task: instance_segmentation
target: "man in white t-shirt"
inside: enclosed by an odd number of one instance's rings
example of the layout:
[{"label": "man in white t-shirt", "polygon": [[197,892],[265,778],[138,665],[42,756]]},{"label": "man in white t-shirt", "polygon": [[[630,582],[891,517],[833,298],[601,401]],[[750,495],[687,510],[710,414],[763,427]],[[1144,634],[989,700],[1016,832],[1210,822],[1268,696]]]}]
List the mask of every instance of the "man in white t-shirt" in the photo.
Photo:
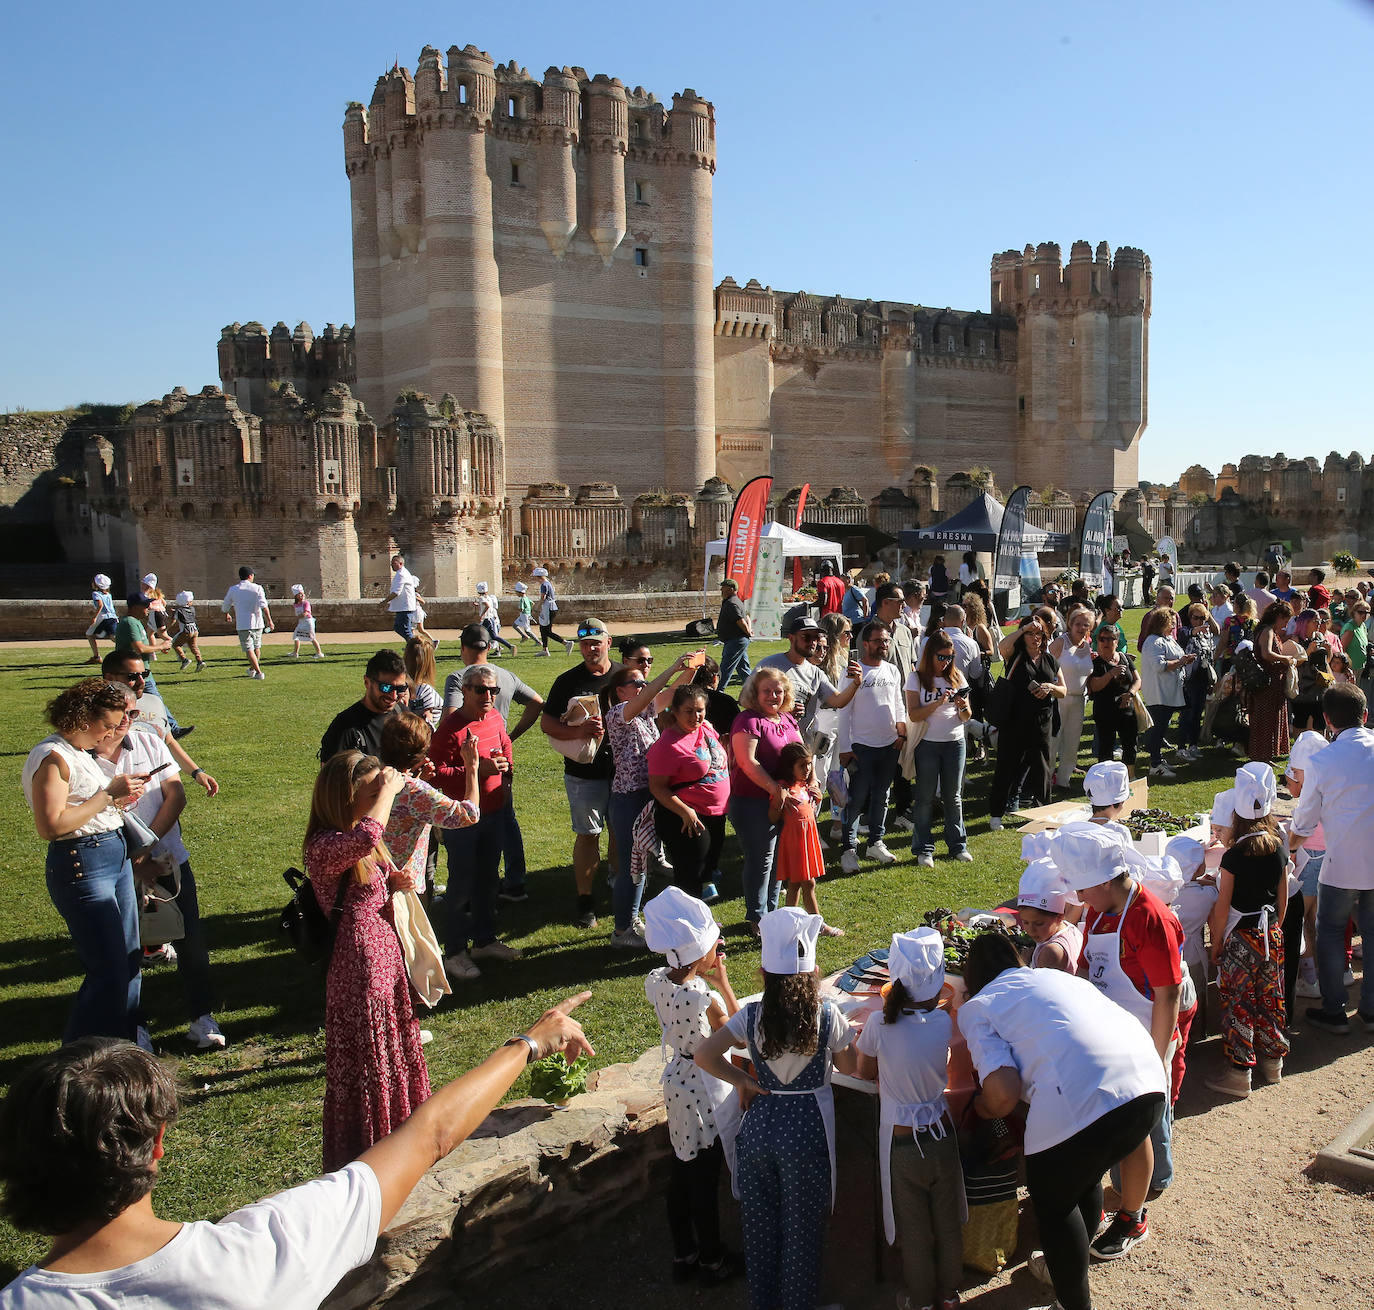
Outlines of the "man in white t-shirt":
[{"label": "man in white t-shirt", "polygon": [[53,1235],[48,1254],[0,1291],[0,1310],[52,1310],[66,1306],[97,1310],[127,1302],[148,1310],[178,1310],[201,1304],[257,1310],[307,1310],[320,1304],[347,1272],[368,1262],[379,1234],[386,1229],[426,1170],[464,1142],[533,1060],[561,1050],[569,1060],[593,1051],[570,1012],[592,994],[584,991],[548,1011],[528,1032],[514,1037],[474,1069],[437,1091],[399,1127],[341,1170],[236,1210],[217,1223],[167,1221],[155,1214],[151,1196],[177,1107],[175,1084],[168,1067],[130,1043],[88,1037],[34,1059],[14,1081],[0,1111],[0,1172],[6,1216],[19,1228]]},{"label": "man in white t-shirt", "polygon": [[419,581],[418,577],[406,569],[404,557],[398,553],[392,557],[391,564],[393,571],[388,594],[380,603],[393,614],[393,630],[404,640],[408,641],[413,634],[417,608],[420,600],[418,593]]},{"label": "man in white t-shirt", "polygon": [[887,624],[875,619],[864,625],[860,632],[859,675],[852,698],[840,708],[837,747],[841,766],[853,766],[849,803],[845,812],[841,868],[849,873],[858,871],[857,830],[861,816],[868,819],[868,857],[884,865],[897,860],[884,843],[888,800],[906,730],[901,678],[895,665],[887,660],[891,649],[891,634]]},{"label": "man in white t-shirt", "polygon": [[228,590],[222,603],[225,620],[236,628],[240,644],[249,662],[249,677],[258,680],[265,680],[259,657],[264,630],[270,632],[274,626],[265,592],[254,580],[254,570],[244,565],[238,572],[240,581]]}]

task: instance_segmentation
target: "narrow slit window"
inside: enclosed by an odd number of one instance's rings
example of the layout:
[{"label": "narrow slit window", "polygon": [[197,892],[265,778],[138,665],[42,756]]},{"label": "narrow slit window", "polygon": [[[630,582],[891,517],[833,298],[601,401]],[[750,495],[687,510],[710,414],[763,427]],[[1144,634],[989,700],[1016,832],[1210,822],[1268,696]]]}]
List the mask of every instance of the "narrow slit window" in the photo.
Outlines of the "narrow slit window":
[{"label": "narrow slit window", "polygon": [[638,247],[634,251],[634,262],[637,267],[646,268],[649,266],[649,256],[646,248]]},{"label": "narrow slit window", "polygon": [[646,190],[643,182],[636,180],[634,183],[634,199],[636,203],[642,204],[647,202]]},{"label": "narrow slit window", "polygon": [[521,185],[520,165],[518,161],[511,161],[510,168],[510,183],[513,187]]},{"label": "narrow slit window", "polygon": [[468,93],[466,84],[459,82],[458,89],[458,100],[460,104],[468,104]]}]

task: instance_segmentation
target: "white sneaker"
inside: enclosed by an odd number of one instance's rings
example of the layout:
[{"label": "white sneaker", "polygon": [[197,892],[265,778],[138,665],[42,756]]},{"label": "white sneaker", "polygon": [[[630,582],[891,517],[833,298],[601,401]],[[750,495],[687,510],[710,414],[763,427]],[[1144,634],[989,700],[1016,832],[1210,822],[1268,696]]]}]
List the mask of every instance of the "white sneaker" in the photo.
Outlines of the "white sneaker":
[{"label": "white sneaker", "polygon": [[571,655],[576,648],[576,642],[572,639],[565,639],[564,643],[567,654]]},{"label": "white sneaker", "polygon": [[867,857],[885,866],[897,862],[897,858],[886,846],[882,840],[870,842],[867,848]]},{"label": "white sneaker", "polygon": [[318,653],[313,657],[317,660],[322,660],[326,659],[326,654],[322,653]]},{"label": "white sneaker", "polygon": [[974,858],[972,854],[967,848],[957,853],[953,858],[959,862],[973,862]]},{"label": "white sneaker", "polygon": [[143,951],[143,963],[145,967],[152,964],[163,964],[174,965],[178,957],[174,946],[170,943],[164,943],[156,948]]},{"label": "white sneaker", "polygon": [[187,1031],[187,1040],[199,1049],[225,1048],[227,1040],[211,1014],[205,1014],[190,1024]]},{"label": "white sneaker", "polygon": [[917,856],[916,863],[918,867],[927,868],[934,868],[933,855],[926,853],[922,853]]},{"label": "white sneaker", "polygon": [[1165,764],[1161,763],[1153,766],[1149,769],[1149,776],[1170,779],[1174,778],[1177,776],[1175,771]]},{"label": "white sneaker", "polygon": [[522,952],[498,940],[494,940],[488,944],[480,946],[475,945],[470,949],[469,958],[473,960],[485,959],[501,962],[513,962],[522,959]]},{"label": "white sneaker", "polygon": [[447,974],[451,979],[462,981],[473,980],[481,977],[481,971],[473,962],[468,952],[464,951],[448,957],[444,961],[444,967]]},{"label": "white sneaker", "polygon": [[422,1046],[432,1043],[434,1039],[434,1035],[432,1031],[427,1029],[420,1029],[420,1041]]},{"label": "white sneaker", "polygon": [[1301,978],[1297,983],[1295,989],[1295,996],[1306,999],[1318,999],[1321,995],[1320,987],[1317,982]]},{"label": "white sneaker", "polygon": [[857,851],[853,848],[846,848],[841,856],[840,865],[842,871],[849,873],[856,873],[859,869],[859,861]]},{"label": "white sneaker", "polygon": [[992,816],[989,820],[989,827],[991,831],[1002,831],[1004,827],[1003,819],[998,816]]},{"label": "white sneaker", "polygon": [[1114,761],[1120,762],[1122,760],[1123,756],[1122,748],[1116,747],[1113,751],[1112,757]]},{"label": "white sneaker", "polygon": [[252,674],[253,678],[256,680],[265,680],[265,672],[258,670]]},{"label": "white sneaker", "polygon": [[903,816],[897,816],[889,821],[887,826],[889,832],[904,833],[913,831],[914,826],[910,820]]},{"label": "white sneaker", "polygon": [[643,937],[633,926],[623,931],[613,931],[610,938],[610,944],[613,948],[631,950],[647,949],[646,943]]}]

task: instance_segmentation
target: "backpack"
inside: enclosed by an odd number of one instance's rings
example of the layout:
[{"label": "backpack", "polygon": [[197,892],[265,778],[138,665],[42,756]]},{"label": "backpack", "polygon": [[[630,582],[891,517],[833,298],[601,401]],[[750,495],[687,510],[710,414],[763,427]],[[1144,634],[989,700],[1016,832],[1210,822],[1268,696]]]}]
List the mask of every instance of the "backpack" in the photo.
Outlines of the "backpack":
[{"label": "backpack", "polygon": [[292,891],[292,897],[279,916],[279,927],[287,936],[298,953],[310,963],[328,965],[331,958],[338,917],[350,877],[341,877],[330,916],[326,916],[320,907],[310,878],[295,867],[284,870],[283,877]]},{"label": "backpack", "polygon": [[1266,690],[1270,683],[1270,677],[1251,650],[1238,652],[1234,657],[1232,667],[1242,690],[1254,692]]}]

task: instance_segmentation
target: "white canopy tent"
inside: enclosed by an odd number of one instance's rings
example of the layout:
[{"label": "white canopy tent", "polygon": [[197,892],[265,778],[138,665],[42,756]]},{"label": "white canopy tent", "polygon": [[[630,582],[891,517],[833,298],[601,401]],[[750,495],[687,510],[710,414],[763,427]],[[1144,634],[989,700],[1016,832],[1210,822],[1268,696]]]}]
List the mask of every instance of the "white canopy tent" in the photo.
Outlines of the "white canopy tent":
[{"label": "white canopy tent", "polygon": [[[785,559],[808,557],[839,559],[842,549],[839,543],[819,537],[814,537],[776,522],[770,522],[761,530],[761,536],[782,541]],[[709,579],[712,559],[726,556],[727,546],[726,538],[709,541],[706,548],[703,593],[709,589]]]}]

